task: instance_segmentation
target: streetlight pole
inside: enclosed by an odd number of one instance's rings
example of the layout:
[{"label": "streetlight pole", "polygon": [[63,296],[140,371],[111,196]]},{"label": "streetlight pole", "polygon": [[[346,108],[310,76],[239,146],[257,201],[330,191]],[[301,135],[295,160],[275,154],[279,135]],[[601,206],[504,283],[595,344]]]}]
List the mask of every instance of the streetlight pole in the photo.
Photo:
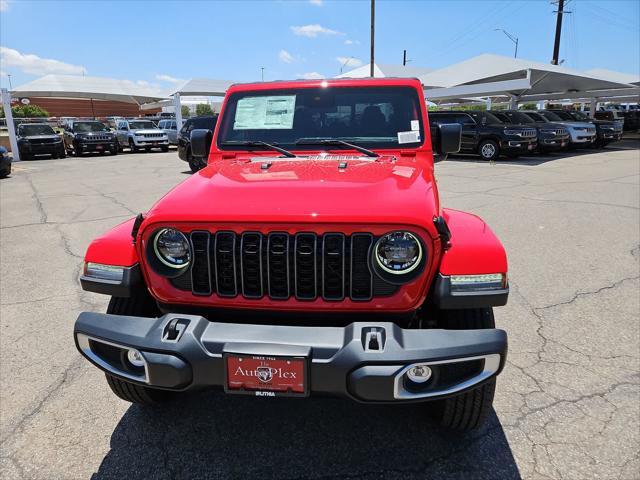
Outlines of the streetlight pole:
[{"label": "streetlight pole", "polygon": [[264,82],[264,67],[261,67],[261,81]]},{"label": "streetlight pole", "polygon": [[374,77],[374,54],[375,48],[374,50],[375,38],[375,0],[371,0],[371,26],[370,49],[370,77]]},{"label": "streetlight pole", "polygon": [[518,47],[519,39],[505,30],[500,28],[496,29],[493,30],[495,31],[502,31],[515,45],[515,51],[514,58],[517,58]]}]

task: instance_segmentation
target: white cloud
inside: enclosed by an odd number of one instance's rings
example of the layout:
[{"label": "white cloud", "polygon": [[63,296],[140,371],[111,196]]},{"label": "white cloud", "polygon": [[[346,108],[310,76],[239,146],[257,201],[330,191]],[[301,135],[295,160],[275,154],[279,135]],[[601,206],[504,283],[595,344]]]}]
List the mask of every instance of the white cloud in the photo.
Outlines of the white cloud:
[{"label": "white cloud", "polygon": [[8,10],[9,8],[9,1],[7,0],[0,0],[0,12],[3,12]]},{"label": "white cloud", "polygon": [[361,41],[348,39],[344,41],[345,46],[346,45],[359,45]]},{"label": "white cloud", "polygon": [[299,36],[303,36],[311,38],[315,38],[319,35],[344,35],[344,33],[333,30],[322,26],[318,24],[308,24],[310,25],[298,26],[292,26],[290,27],[294,34]]},{"label": "white cloud", "polygon": [[165,74],[157,74],[155,77],[156,80],[175,84],[180,84],[185,82],[187,80],[179,78],[178,78]]},{"label": "white cloud", "polygon": [[75,75],[86,74],[88,70],[83,66],[70,64],[54,59],[45,59],[33,54],[24,54],[14,49],[0,46],[0,62],[7,71],[11,67],[17,68],[25,73],[35,75],[58,74],[70,74]]},{"label": "white cloud", "polygon": [[307,79],[311,80],[312,79],[321,79],[325,78],[325,76],[315,71],[311,72],[303,73],[300,74],[300,73],[295,76],[298,78]]},{"label": "white cloud", "polygon": [[357,58],[353,57],[347,57],[339,56],[341,57],[336,57],[336,60],[342,65],[346,67],[351,67],[353,68],[358,67],[363,65],[363,61]]},{"label": "white cloud", "polygon": [[294,57],[287,51],[283,49],[278,53],[278,58],[283,62],[288,64],[293,62],[294,61]]},{"label": "white cloud", "polygon": [[323,4],[323,0],[309,0],[309,4],[310,3],[316,6],[322,6]]}]

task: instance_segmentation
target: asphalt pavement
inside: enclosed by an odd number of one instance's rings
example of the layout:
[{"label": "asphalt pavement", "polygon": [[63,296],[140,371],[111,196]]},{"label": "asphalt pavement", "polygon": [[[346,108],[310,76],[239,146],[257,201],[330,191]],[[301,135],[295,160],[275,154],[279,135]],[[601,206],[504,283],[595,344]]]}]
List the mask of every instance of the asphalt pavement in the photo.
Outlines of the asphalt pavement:
[{"label": "asphalt pavement", "polygon": [[77,479],[168,478],[443,479],[640,479],[640,176],[640,141],[627,141],[603,151],[582,151],[574,154],[531,157],[488,164],[471,157],[456,157],[436,165],[440,193],[445,206],[474,212],[484,218],[502,240],[509,256],[511,293],[508,306],[496,309],[496,323],[509,333],[509,360],[498,382],[494,413],[483,430],[463,436],[438,429],[427,418],[427,405],[365,406],[332,397],[303,400],[227,397],[217,392],[204,392],[158,409],[146,409],[121,401],[111,393],[102,374],[76,353],[71,328],[80,310],[105,311],[108,297],[81,291],[78,281],[84,251],[92,238],[149,207],[167,190],[188,177],[186,164],[178,160],[175,151],[14,163],[14,174],[0,183],[0,479]]}]

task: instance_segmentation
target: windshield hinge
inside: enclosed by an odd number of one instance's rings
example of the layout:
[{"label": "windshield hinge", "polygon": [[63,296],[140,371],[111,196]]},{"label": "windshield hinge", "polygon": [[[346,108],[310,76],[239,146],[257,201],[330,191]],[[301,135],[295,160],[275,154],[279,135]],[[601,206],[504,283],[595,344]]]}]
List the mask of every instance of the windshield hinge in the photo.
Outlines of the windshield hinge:
[{"label": "windshield hinge", "polygon": [[134,245],[136,242],[136,238],[141,225],[144,219],[143,213],[139,213],[136,217],[132,228],[132,229],[131,233],[133,240]]},{"label": "windshield hinge", "polygon": [[433,221],[440,238],[444,251],[448,250],[451,246],[450,240],[451,238],[451,233],[446,221],[443,216],[433,217]]}]

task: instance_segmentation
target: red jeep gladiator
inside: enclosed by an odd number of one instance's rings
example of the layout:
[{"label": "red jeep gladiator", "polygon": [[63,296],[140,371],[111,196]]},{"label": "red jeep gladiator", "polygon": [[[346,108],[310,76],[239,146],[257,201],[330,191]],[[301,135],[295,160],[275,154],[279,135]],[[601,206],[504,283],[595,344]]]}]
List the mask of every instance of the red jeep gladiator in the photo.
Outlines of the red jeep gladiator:
[{"label": "red jeep gladiator", "polygon": [[221,386],[225,393],[264,397],[338,395],[365,403],[401,403],[422,401],[442,425],[462,431],[480,427],[492,405],[496,379],[506,361],[507,343],[506,331],[495,328],[492,308],[507,303],[507,260],[502,244],[478,216],[441,207],[434,172],[434,156],[460,150],[460,125],[442,124],[430,129],[422,86],[418,80],[385,78],[294,81],[234,85],[228,90],[215,131],[193,130],[192,154],[206,158],[208,165],[172,190],[145,213],[118,226],[89,244],[81,279],[82,289],[112,296],[106,313],[82,312],[73,329],[78,350],[104,372],[114,394],[133,403],[154,404],[187,391]]}]

